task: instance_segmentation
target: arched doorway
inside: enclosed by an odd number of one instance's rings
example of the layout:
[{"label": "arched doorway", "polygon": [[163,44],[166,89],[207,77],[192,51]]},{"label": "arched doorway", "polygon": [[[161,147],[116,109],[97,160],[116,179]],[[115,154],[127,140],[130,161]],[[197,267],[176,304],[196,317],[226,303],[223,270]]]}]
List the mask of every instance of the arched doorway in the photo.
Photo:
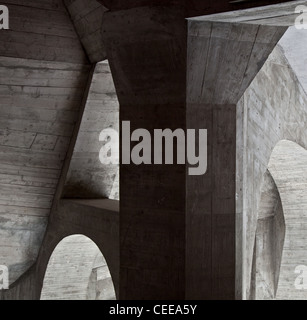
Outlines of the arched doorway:
[{"label": "arched doorway", "polygon": [[115,300],[115,292],[111,276],[105,259],[96,244],[90,239],[82,235],[72,235],[62,240],[57,246],[53,252],[48,264],[43,284],[41,295],[41,300]]},{"label": "arched doorway", "polygon": [[304,283],[307,279],[302,274],[298,274],[298,267],[307,266],[307,249],[306,245],[307,235],[307,202],[305,198],[307,194],[307,151],[296,143],[286,140],[282,140],[277,144],[272,153],[268,167],[268,171],[265,174],[262,185],[260,201],[258,208],[257,228],[255,238],[252,278],[252,299],[271,299],[282,300],[307,299],[307,292],[304,288]]}]

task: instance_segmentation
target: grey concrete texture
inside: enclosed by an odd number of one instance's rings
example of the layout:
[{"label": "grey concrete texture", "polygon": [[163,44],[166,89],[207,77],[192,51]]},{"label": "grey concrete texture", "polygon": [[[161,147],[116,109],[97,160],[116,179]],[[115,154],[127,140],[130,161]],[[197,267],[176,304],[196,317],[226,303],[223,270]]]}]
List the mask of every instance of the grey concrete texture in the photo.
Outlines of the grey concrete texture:
[{"label": "grey concrete texture", "polygon": [[[297,15],[293,14],[296,4],[307,5],[307,1],[296,1],[282,5],[190,19],[186,27],[186,8],[180,6],[163,8],[145,6],[123,10],[107,12],[91,0],[90,5],[94,12],[88,12],[81,0],[66,1],[68,13],[60,0],[27,3],[26,33],[20,35],[22,23],[17,23],[22,11],[16,0],[9,48],[3,45],[0,50],[1,96],[6,106],[0,110],[6,120],[0,123],[1,216],[0,223],[0,254],[9,261],[15,282],[9,291],[0,292],[0,299],[39,299],[49,259],[61,239],[74,234],[82,234],[92,239],[105,257],[118,299],[283,299],[304,297],[304,293],[293,289],[295,264],[306,264],[304,242],[306,236],[304,206],[306,154],[302,148],[307,148],[306,113],[305,37],[301,31],[289,27]],[[187,175],[185,166],[120,166],[120,176],[117,167],[101,172],[93,151],[99,138],[93,143],[102,123],[115,128],[118,120],[133,120],[132,129],[143,127],[150,131],[156,128],[208,128],[208,172],[205,176],[193,177]],[[107,64],[100,64],[90,70],[90,63],[104,56],[107,52],[115,87]],[[83,22],[93,18],[102,29],[83,29]],[[90,277],[90,284],[99,288],[97,274]],[[92,45],[103,34],[103,53],[100,44]],[[49,17],[54,22],[51,29],[45,25]],[[98,198],[119,198],[119,184],[121,202]],[[26,37],[33,46],[26,46],[22,37]],[[14,255],[9,255],[12,248],[19,248]],[[115,3],[118,9],[124,4],[120,1]],[[43,34],[37,35],[34,31],[37,27]],[[79,199],[62,199],[63,195]],[[31,15],[29,8],[38,14]],[[17,132],[22,127],[22,137]],[[36,110],[29,111],[29,104]],[[293,141],[279,144],[283,140]]]},{"label": "grey concrete texture", "polygon": [[277,290],[279,284],[281,263],[283,253],[285,236],[285,221],[282,203],[279,192],[271,173],[267,170],[264,175],[261,190],[261,196],[258,211],[258,215],[257,226],[254,245],[252,273],[251,298],[255,300],[275,299]]},{"label": "grey concrete texture", "polygon": [[[239,199],[244,199],[237,206],[237,213],[243,221],[243,298],[250,298],[250,285],[251,265],[256,224],[260,202],[261,188],[264,174],[268,167],[272,152],[279,141],[284,140],[292,141],[305,148],[307,147],[306,124],[307,117],[306,102],[306,94],[284,53],[286,49],[278,45],[274,50],[267,61],[243,96],[238,106],[239,117],[240,121],[238,129],[242,132],[242,139],[240,139],[242,145],[238,144],[238,156],[243,165],[237,172],[237,186],[242,186],[237,191]],[[294,271],[289,269],[289,276],[292,280]],[[293,283],[289,279],[288,289],[293,288]],[[287,47],[295,51],[295,45]],[[294,165],[289,162],[288,166]],[[238,181],[244,180],[242,184]],[[275,181],[275,176],[271,173]],[[302,242],[304,237],[302,234]]]},{"label": "grey concrete texture", "polygon": [[102,27],[103,15],[108,10],[97,1],[93,0],[64,0],[65,4],[80,40],[82,44],[91,63],[95,63],[100,62],[106,59],[106,53],[104,44],[102,40]]},{"label": "grey concrete texture", "polygon": [[47,1],[43,4],[32,2],[25,5],[19,1],[10,1],[8,5],[10,14],[10,30],[1,30],[0,35],[1,46],[0,53],[0,217],[0,264],[8,265],[11,285],[35,263],[45,234],[49,216],[74,128],[80,111],[82,98],[90,71],[87,58],[62,1]]},{"label": "grey concrete texture", "polygon": [[108,61],[107,60],[96,64],[88,93],[82,118],[67,175],[63,193],[63,198],[97,199],[108,198],[119,199],[119,189],[114,184],[119,171],[119,166],[115,164],[102,164],[98,156],[103,143],[99,141],[100,132],[110,127],[119,133],[119,105]]},{"label": "grey concrete texture", "polygon": [[82,235],[91,239],[97,246],[104,257],[111,275],[116,297],[119,295],[119,201],[110,200],[106,199],[102,200],[71,200],[63,199],[58,203],[49,220],[47,231],[37,259],[35,264],[12,285],[9,291],[0,291],[0,299],[5,300],[39,300],[41,296],[46,271],[52,255],[58,244],[67,237],[74,235]]},{"label": "grey concrete texture", "polygon": [[[93,165],[85,166],[98,158],[99,149],[97,144],[100,130],[108,126],[118,127],[118,106],[115,91],[107,62],[99,64],[92,73],[87,53],[92,57],[94,47],[89,47],[86,53],[83,49],[73,23],[85,23],[84,20],[93,18],[90,11],[84,11],[86,6],[80,2],[69,8],[72,14],[81,8],[80,13],[82,17],[73,17],[78,20],[71,22],[70,15],[61,0],[41,2],[27,1],[10,1],[8,5],[10,12],[11,30],[1,32],[1,39],[9,36],[10,46],[1,46],[1,104],[0,143],[1,147],[0,182],[1,188],[0,211],[1,218],[0,235],[0,263],[9,266],[11,292],[2,293],[5,297],[14,297],[22,299],[37,298],[40,285],[37,276],[37,262],[44,247],[43,242],[50,232],[50,217],[57,209],[58,203],[63,195],[63,189],[68,172],[67,187],[78,180],[78,189],[74,186],[74,198],[108,198],[119,199],[118,182],[114,186],[113,182],[118,176],[118,165],[109,172],[105,170],[95,175],[101,167],[97,160]],[[84,161],[83,173],[76,177],[75,165],[80,165],[79,161]],[[95,138],[95,144],[91,147],[97,147],[97,154],[84,149],[85,145],[91,145]],[[96,126],[91,123],[95,107],[97,111],[95,119]],[[84,138],[85,130],[93,131],[94,127],[96,131]],[[91,189],[86,193],[82,186],[91,184]],[[94,30],[84,30],[85,37]],[[93,112],[90,120],[88,108]],[[70,195],[66,187],[64,196]],[[103,97],[102,109],[98,108]],[[33,45],[25,47],[25,41]],[[40,268],[39,275],[43,274],[44,270]],[[90,233],[85,229],[78,232]],[[99,43],[96,38],[92,45]],[[78,28],[78,33],[83,31]],[[104,59],[104,54],[99,58]],[[81,123],[82,127],[78,134]],[[101,7],[97,2],[96,6]]]},{"label": "grey concrete texture", "polygon": [[307,177],[306,176],[307,154],[306,149],[293,142],[287,140],[283,140],[277,144],[273,151],[269,165],[269,169],[273,176],[279,191],[281,198],[283,209],[286,229],[280,269],[278,286],[274,298],[278,300],[307,300],[306,290],[300,290],[295,285],[298,274],[294,272],[299,265],[307,266],[307,249],[305,244],[307,236],[306,225],[307,220],[306,209],[306,201],[305,201]]},{"label": "grey concrete texture", "polygon": [[[190,126],[207,127],[209,131],[209,174],[198,181],[197,185],[206,185],[207,197],[202,196],[202,205],[195,210],[192,217],[198,221],[198,227],[202,225],[202,234],[216,232],[216,239],[225,239],[219,253],[216,245],[204,253],[203,258],[197,260],[199,264],[197,275],[194,279],[196,288],[198,275],[204,271],[203,265],[217,254],[223,262],[230,261],[226,270],[215,267],[206,271],[207,278],[218,269],[225,275],[231,270],[236,276],[236,281],[228,284],[234,288],[237,299],[252,299],[252,294],[250,288],[253,270],[252,265],[262,182],[274,147],[280,140],[287,139],[306,147],[306,136],[305,125],[306,110],[305,93],[283,52],[287,48],[274,47],[287,30],[287,26],[293,25],[293,14],[297,3],[290,3],[280,7],[259,9],[251,11],[209,16],[191,19],[189,23],[188,84],[188,107],[199,116],[191,117]],[[205,218],[211,210],[212,217],[216,215],[225,222],[214,231],[210,225],[210,218]],[[193,198],[188,197],[193,209],[200,194],[192,189]],[[295,43],[303,50],[305,44],[294,40],[293,44],[288,44],[288,49],[295,50]],[[281,23],[273,17],[279,15],[288,17],[287,23]],[[258,13],[267,18],[265,22],[257,24]],[[192,237],[195,245],[201,236],[200,231]],[[229,224],[225,227],[226,219],[221,213],[229,214]],[[220,137],[215,138],[215,127],[220,128]],[[235,117],[231,113],[230,104],[235,104]],[[301,54],[301,70],[305,59]],[[234,126],[235,134],[227,130]],[[214,202],[216,197],[225,201]],[[229,236],[236,233],[235,240]],[[235,168],[231,165],[230,158],[235,164]],[[234,251],[233,241],[237,243]],[[217,257],[211,261],[218,261]],[[221,281],[226,284],[225,278]]]},{"label": "grey concrete texture", "polygon": [[[143,127],[151,132],[156,128],[185,128],[186,38],[186,27],[183,11],[177,8],[144,7],[107,13],[103,24],[107,53],[120,105],[120,121],[131,121],[131,131]],[[120,260],[120,299],[184,299],[185,295],[185,166],[181,165],[140,165],[120,165]]]}]

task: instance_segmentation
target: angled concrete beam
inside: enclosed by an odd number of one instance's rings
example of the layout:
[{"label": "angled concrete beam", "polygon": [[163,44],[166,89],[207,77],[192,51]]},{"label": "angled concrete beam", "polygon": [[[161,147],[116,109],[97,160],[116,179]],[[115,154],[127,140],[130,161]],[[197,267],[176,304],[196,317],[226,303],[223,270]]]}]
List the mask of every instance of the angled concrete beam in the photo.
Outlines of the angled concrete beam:
[{"label": "angled concrete beam", "polygon": [[96,0],[65,0],[64,3],[70,15],[72,21],[75,27],[77,33],[85,51],[91,63],[96,63],[102,61],[106,59],[106,54],[104,45],[102,41],[101,26],[103,20],[103,16],[107,9]]}]

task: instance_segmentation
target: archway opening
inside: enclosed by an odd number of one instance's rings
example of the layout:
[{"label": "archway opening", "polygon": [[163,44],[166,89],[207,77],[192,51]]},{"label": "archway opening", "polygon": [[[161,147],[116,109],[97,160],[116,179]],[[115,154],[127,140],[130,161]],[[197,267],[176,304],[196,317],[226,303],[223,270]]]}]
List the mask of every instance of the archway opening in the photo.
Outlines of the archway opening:
[{"label": "archway opening", "polygon": [[62,240],[55,249],[52,254],[48,264],[44,280],[41,295],[41,300],[116,300],[113,282],[105,259],[98,247],[91,239],[82,235],[72,235]]},{"label": "archway opening", "polygon": [[[298,274],[298,267],[307,265],[307,248],[305,244],[307,239],[307,203],[305,199],[307,192],[307,151],[296,143],[286,140],[282,140],[276,146],[273,151],[269,162],[268,169],[264,176],[258,210],[257,231],[256,229],[252,275],[252,299],[271,299],[282,300],[307,299],[307,292],[304,283],[307,279]],[[303,278],[298,282],[298,276]]]},{"label": "archway opening", "polygon": [[251,296],[254,299],[260,300],[265,299],[274,299],[276,295],[279,278],[281,261],[285,236],[285,222],[282,204],[279,192],[275,182],[269,170],[267,170],[264,175],[261,191],[261,197],[258,212],[257,226],[256,230],[254,246],[252,275]]}]

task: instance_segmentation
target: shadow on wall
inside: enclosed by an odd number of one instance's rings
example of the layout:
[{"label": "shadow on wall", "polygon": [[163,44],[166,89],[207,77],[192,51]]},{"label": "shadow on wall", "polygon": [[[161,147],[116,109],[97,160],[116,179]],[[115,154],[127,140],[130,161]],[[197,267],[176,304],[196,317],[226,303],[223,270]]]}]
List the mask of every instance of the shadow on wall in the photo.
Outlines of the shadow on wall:
[{"label": "shadow on wall", "polygon": [[261,192],[258,214],[257,229],[255,238],[251,289],[252,287],[252,298],[257,300],[270,299],[282,300],[307,299],[307,290],[304,290],[304,286],[297,288],[295,285],[297,276],[296,271],[297,266],[307,266],[307,249],[306,245],[307,235],[307,203],[305,199],[307,192],[307,151],[295,143],[287,140],[283,140],[278,143],[274,149],[271,156],[267,171],[264,176]]},{"label": "shadow on wall", "polygon": [[50,259],[45,276],[41,296],[41,300],[116,300],[112,279],[107,264],[102,254],[96,244],[90,239],[82,235],[74,235],[68,237],[61,241],[55,249]]}]

